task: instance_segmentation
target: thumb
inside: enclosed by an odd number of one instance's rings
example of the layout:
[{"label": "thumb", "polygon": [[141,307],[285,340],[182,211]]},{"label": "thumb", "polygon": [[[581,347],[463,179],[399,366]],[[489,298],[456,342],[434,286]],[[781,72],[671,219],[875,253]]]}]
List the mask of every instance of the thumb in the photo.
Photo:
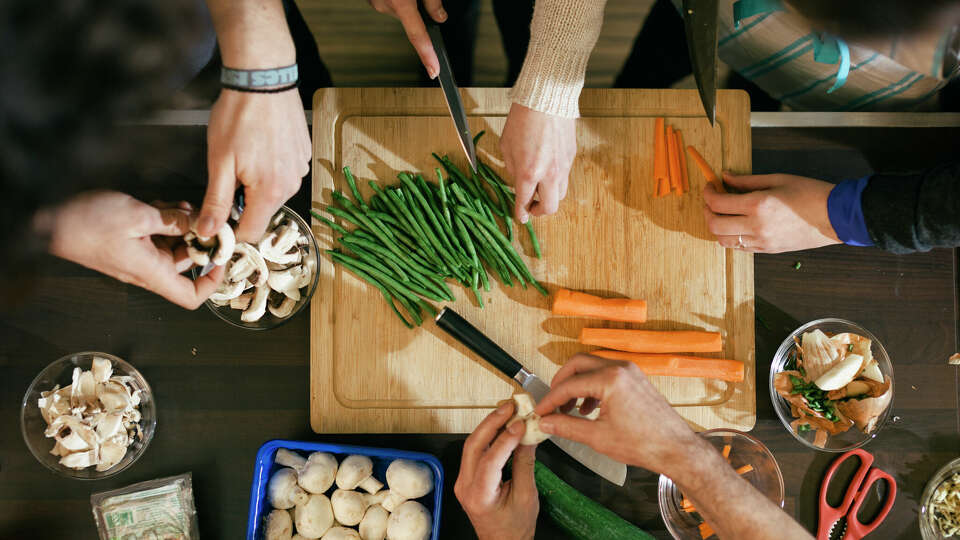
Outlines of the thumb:
[{"label": "thumb", "polygon": [[598,429],[600,428],[597,422],[560,413],[554,413],[541,418],[540,425],[541,430],[546,433],[570,440],[590,445],[591,442],[599,439]]},{"label": "thumb", "polygon": [[735,175],[726,171],[722,174],[724,183],[741,191],[753,191],[765,189],[779,185],[778,176],[774,174],[764,175]]},{"label": "thumb", "polygon": [[534,474],[536,445],[519,445],[514,452],[512,462],[512,480],[514,488],[518,496],[531,496],[535,497],[537,492],[535,483]]},{"label": "thumb", "polygon": [[232,206],[237,181],[234,161],[232,156],[229,152],[226,156],[215,156],[208,153],[208,166],[209,174],[207,191],[204,197],[197,228],[197,233],[202,236],[213,236],[226,222]]}]

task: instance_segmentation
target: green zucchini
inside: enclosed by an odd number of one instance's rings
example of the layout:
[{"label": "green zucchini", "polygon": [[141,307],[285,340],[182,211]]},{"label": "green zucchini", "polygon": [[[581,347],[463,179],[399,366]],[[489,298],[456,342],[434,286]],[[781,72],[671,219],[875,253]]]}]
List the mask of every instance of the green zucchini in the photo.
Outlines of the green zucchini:
[{"label": "green zucchini", "polygon": [[543,503],[543,507],[551,518],[575,540],[623,540],[628,539],[653,540],[654,537],[623,519],[610,510],[582,494],[557,476],[538,460],[535,464],[535,482]]}]

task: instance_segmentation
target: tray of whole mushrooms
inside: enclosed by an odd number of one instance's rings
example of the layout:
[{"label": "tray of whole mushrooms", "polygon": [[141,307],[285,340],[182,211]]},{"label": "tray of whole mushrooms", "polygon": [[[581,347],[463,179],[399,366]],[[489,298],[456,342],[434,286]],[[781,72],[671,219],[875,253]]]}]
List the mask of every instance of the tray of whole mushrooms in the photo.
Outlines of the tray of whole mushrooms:
[{"label": "tray of whole mushrooms", "polygon": [[266,232],[256,244],[237,241],[234,232],[238,216],[235,212],[217,235],[212,237],[201,237],[191,230],[184,237],[190,259],[201,268],[209,263],[225,266],[223,281],[218,289],[210,296],[208,303],[213,311],[229,322],[247,327],[268,327],[292,316],[300,306],[309,302],[316,281],[317,249],[309,226],[292,211],[283,207],[271,220]]},{"label": "tray of whole mushrooms", "polygon": [[423,462],[401,458],[393,459],[386,468],[384,483],[375,477],[373,460],[367,455],[348,455],[338,462],[336,455],[325,452],[313,452],[306,457],[289,449],[277,449],[274,462],[281,467],[273,472],[267,485],[267,501],[272,509],[265,515],[263,527],[265,540],[286,540],[293,538],[336,540],[426,540],[433,537],[433,517],[430,510],[417,500],[433,492],[435,479],[430,467]]}]

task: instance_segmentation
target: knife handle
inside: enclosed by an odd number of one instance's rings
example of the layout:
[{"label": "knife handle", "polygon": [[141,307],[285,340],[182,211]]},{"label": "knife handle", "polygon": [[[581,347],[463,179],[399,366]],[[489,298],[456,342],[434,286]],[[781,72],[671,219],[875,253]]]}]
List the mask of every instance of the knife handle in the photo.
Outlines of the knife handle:
[{"label": "knife handle", "polygon": [[514,378],[523,368],[521,364],[489,338],[449,307],[445,307],[436,318],[436,322],[439,327],[509,377]]}]

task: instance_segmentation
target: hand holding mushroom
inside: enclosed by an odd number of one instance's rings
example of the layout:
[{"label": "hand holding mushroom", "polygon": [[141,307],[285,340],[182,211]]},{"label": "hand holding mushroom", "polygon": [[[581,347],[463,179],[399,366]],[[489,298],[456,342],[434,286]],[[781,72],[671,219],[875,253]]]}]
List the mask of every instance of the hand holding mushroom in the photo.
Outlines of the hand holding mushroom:
[{"label": "hand holding mushroom", "polygon": [[[480,540],[493,540],[532,539],[535,531],[539,502],[534,477],[535,445],[520,445],[526,430],[525,421],[517,421],[507,425],[516,407],[512,401],[503,404],[483,420],[465,441],[459,474],[454,487],[455,494],[470,519]],[[512,480],[504,483],[501,471],[512,454]]]}]

